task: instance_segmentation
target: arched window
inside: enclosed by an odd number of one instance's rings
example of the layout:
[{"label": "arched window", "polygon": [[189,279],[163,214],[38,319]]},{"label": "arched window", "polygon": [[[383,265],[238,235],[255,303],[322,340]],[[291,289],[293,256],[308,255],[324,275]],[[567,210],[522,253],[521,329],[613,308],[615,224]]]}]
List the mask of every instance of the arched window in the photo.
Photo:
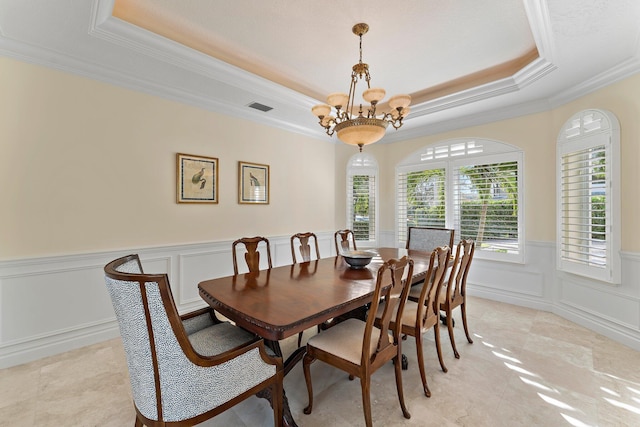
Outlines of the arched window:
[{"label": "arched window", "polygon": [[524,242],[522,200],[523,153],[519,148],[493,140],[465,138],[440,142],[417,151],[402,161],[396,168],[396,201],[397,239],[400,246],[406,242],[408,226],[421,226],[455,228],[455,242],[464,239],[476,240],[476,257],[517,262],[524,262]]},{"label": "arched window", "polygon": [[611,113],[603,110],[586,110],[576,114],[565,123],[558,137],[557,144],[557,177],[558,181],[557,200],[558,211],[557,246],[557,263],[560,270],[612,283],[620,283],[620,140],[620,131],[617,118]]},{"label": "arched window", "polygon": [[358,153],[350,158],[347,168],[347,227],[353,230],[357,241],[368,242],[374,245],[377,239],[376,230],[377,206],[377,189],[378,165],[376,159],[371,154],[365,153]]}]

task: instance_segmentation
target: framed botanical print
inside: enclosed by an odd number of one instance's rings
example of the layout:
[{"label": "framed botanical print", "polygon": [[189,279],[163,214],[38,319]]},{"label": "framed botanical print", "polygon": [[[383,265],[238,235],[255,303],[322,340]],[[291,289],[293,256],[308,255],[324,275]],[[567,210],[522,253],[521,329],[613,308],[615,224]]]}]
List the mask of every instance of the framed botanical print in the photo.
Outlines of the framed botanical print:
[{"label": "framed botanical print", "polygon": [[252,163],[240,161],[238,165],[238,203],[243,204],[268,204],[270,195],[270,173],[268,165]]},{"label": "framed botanical print", "polygon": [[177,203],[218,203],[218,158],[208,157],[177,153]]}]

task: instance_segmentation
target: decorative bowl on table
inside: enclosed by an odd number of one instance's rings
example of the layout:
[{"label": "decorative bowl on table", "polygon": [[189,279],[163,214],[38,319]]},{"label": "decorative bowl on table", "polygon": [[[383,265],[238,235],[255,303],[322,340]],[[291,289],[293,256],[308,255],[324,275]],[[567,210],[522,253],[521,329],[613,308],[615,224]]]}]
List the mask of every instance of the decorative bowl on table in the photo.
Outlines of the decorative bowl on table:
[{"label": "decorative bowl on table", "polygon": [[340,254],[345,260],[349,266],[353,269],[361,269],[366,267],[371,261],[373,257],[377,255],[376,253],[370,251],[352,250],[350,251],[345,251]]}]

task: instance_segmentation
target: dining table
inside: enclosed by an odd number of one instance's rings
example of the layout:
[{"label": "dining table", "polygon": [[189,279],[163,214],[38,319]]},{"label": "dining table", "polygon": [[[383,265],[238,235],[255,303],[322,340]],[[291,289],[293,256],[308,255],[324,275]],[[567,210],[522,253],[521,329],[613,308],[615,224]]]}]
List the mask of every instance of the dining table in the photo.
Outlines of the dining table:
[{"label": "dining table", "polygon": [[[352,315],[363,316],[365,308],[372,300],[379,267],[386,261],[409,256],[414,262],[413,279],[425,278],[429,265],[431,252],[389,247],[368,249],[372,254],[371,262],[363,268],[352,269],[341,255],[300,263],[202,281],[198,285],[200,295],[213,309],[239,326],[263,338],[279,357],[283,356],[278,342],[330,320]],[[305,350],[304,345],[294,351],[284,362],[284,375],[304,357]],[[283,404],[284,425],[297,426],[290,412],[285,393]],[[391,286],[390,278],[385,274],[383,286]]]}]

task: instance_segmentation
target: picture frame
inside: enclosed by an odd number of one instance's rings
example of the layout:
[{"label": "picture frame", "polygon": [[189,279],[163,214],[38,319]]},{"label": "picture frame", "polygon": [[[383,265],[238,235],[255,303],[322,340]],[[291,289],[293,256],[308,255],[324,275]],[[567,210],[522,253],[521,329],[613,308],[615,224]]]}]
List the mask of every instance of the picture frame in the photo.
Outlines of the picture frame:
[{"label": "picture frame", "polygon": [[209,203],[218,204],[218,199],[219,173],[218,158],[187,154],[181,153],[177,153],[176,157],[177,171],[177,203]]},{"label": "picture frame", "polygon": [[270,170],[269,165],[239,161],[238,164],[238,203],[243,204],[269,204],[270,194]]}]

